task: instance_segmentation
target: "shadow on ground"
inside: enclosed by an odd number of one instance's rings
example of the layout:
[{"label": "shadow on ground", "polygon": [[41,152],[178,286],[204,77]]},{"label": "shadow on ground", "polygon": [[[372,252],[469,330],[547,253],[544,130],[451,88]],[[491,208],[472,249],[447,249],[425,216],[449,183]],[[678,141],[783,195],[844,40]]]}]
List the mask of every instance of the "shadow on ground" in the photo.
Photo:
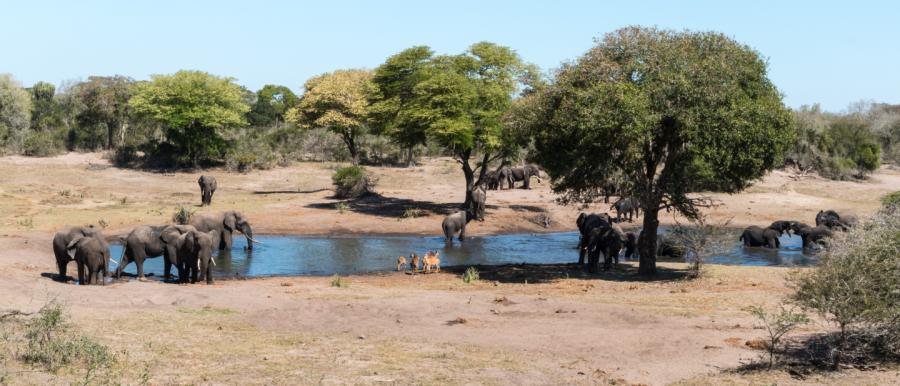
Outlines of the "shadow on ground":
[{"label": "shadow on ground", "polygon": [[[406,216],[408,209],[416,209],[436,215],[447,215],[461,210],[461,205],[457,203],[437,203],[430,201],[420,201],[411,199],[388,197],[375,193],[370,193],[358,198],[340,202],[346,203],[348,210],[358,213],[375,216],[395,218],[402,218]],[[323,209],[337,209],[338,202],[320,202],[307,205],[308,208]],[[486,205],[486,209],[496,209],[500,207],[495,205]]]},{"label": "shadow on ground", "polygon": [[[643,276],[637,274],[637,265],[621,264],[611,270],[594,273],[588,273],[584,267],[576,263],[568,263],[566,264],[516,264],[494,265],[474,265],[479,273],[480,279],[505,283],[545,283],[565,279],[601,280],[625,282],[662,282],[682,280],[689,275],[689,271],[685,269],[674,269],[657,266],[657,276]],[[442,271],[462,274],[469,266],[450,266],[442,267]]]}]

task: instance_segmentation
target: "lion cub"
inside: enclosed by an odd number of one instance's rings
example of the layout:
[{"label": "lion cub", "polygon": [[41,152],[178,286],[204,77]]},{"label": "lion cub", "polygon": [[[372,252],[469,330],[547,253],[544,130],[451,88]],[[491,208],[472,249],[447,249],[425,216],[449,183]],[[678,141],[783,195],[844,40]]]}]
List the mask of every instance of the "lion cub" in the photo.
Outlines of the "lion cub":
[{"label": "lion cub", "polygon": [[397,257],[397,271],[401,271],[406,264],[407,262],[406,257],[402,255],[401,255]]},{"label": "lion cub", "polygon": [[423,258],[423,270],[425,273],[434,272],[440,272],[440,265],[439,252],[433,251],[429,251]]}]

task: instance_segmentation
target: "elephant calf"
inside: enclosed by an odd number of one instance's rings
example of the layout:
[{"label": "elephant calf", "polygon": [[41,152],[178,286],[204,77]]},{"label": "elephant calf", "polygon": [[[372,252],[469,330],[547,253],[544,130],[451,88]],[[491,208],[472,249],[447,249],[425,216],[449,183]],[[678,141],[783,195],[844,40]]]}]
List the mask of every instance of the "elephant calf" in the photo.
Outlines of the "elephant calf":
[{"label": "elephant calf", "polygon": [[109,245],[102,236],[98,235],[83,237],[78,237],[69,242],[67,247],[67,251],[73,252],[73,256],[78,266],[78,277],[80,285],[97,284],[105,285],[104,277],[107,276],[110,256]]},{"label": "elephant calf", "polygon": [[820,241],[833,235],[831,229],[825,225],[821,225],[814,227],[801,223],[795,223],[791,225],[794,233],[800,236],[802,240],[802,245],[804,249],[812,246],[813,245],[818,245]]},{"label": "elephant calf", "polygon": [[743,231],[739,239],[745,247],[767,247],[772,249],[776,249],[780,247],[780,243],[779,238],[780,234],[779,230],[768,228],[763,228],[756,226],[750,226]]},{"label": "elephant calf", "polygon": [[68,278],[66,277],[68,263],[75,259],[69,254],[68,247],[72,241],[80,238],[96,236],[101,237],[100,229],[91,224],[86,226],[67,227],[57,232],[54,236],[52,243],[59,274],[58,273],[57,280],[64,281]]},{"label": "elephant calf", "polygon": [[483,185],[472,190],[472,210],[474,214],[476,219],[483,222],[485,214],[486,192]]},{"label": "elephant calf", "polygon": [[454,235],[458,232],[458,240],[463,241],[465,234],[465,225],[475,218],[474,212],[468,211],[460,211],[445,217],[442,223],[442,229],[447,243],[451,243]]},{"label": "elephant calf", "polygon": [[211,205],[212,197],[217,188],[217,182],[215,178],[211,176],[203,175],[197,180],[201,190],[201,206],[207,206]]}]

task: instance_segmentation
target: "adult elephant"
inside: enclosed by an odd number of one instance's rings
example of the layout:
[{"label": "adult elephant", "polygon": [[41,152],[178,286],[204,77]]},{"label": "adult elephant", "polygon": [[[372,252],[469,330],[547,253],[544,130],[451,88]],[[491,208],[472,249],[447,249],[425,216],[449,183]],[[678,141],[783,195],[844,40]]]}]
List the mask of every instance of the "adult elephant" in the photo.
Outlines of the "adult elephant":
[{"label": "adult elephant", "polygon": [[214,242],[220,250],[231,249],[233,242],[233,232],[237,231],[241,233],[246,237],[248,249],[252,249],[255,241],[252,236],[252,230],[248,221],[240,212],[234,211],[226,211],[228,212],[194,214],[188,223],[193,226],[199,231],[205,233],[212,231],[216,231],[216,237]]},{"label": "adult elephant", "polygon": [[100,284],[105,285],[104,277],[107,275],[110,256],[109,245],[100,233],[90,236],[78,236],[69,242],[66,249],[71,252],[74,259],[78,267],[78,276],[79,284],[84,285],[93,284],[95,285]]},{"label": "adult elephant", "polygon": [[447,216],[442,222],[442,230],[447,244],[452,243],[452,237],[458,233],[458,238],[461,243],[465,236],[465,227],[471,220],[475,218],[475,214],[469,210],[464,211],[460,211]]},{"label": "adult elephant", "polygon": [[479,186],[472,190],[472,210],[474,215],[476,219],[483,222],[485,214],[486,192],[483,186]]},{"label": "adult elephant", "polygon": [[217,188],[217,182],[214,177],[205,175],[201,175],[198,181],[201,191],[201,206],[207,206],[211,205],[212,197]]},{"label": "adult elephant", "polygon": [[530,189],[530,180],[532,176],[537,178],[539,183],[543,182],[540,177],[540,168],[534,164],[528,164],[522,167],[509,168],[508,180],[510,189],[514,188],[514,183],[520,181],[524,181],[522,188],[525,189]]},{"label": "adult elephant", "polygon": [[179,272],[179,283],[196,283],[200,275],[205,278],[207,284],[212,284],[213,280],[211,268],[215,263],[213,253],[216,234],[215,230],[204,233],[197,230],[191,226],[182,226],[178,228],[173,226],[166,229],[163,233],[163,238],[172,241],[168,243],[174,251],[175,264]]},{"label": "adult elephant", "polygon": [[[169,226],[165,225],[161,226],[141,225],[133,229],[123,240],[123,252],[114,275],[117,278],[121,276],[125,268],[129,263],[134,262],[137,269],[138,280],[144,280],[143,264],[146,259],[162,256],[166,253],[166,243],[161,237],[164,230]],[[164,278],[168,279],[170,276],[171,265],[168,257],[165,262]]]},{"label": "adult elephant", "polygon": [[794,233],[800,236],[802,240],[802,245],[804,249],[811,247],[813,245],[819,245],[821,241],[834,235],[832,231],[829,227],[822,225],[812,227],[806,224],[800,222],[792,224],[792,229]]},{"label": "adult elephant", "polygon": [[497,190],[501,188],[501,181],[500,179],[501,175],[500,170],[495,170],[486,172],[485,177],[485,185],[488,190]]},{"label": "adult elephant", "polygon": [[603,226],[609,226],[612,222],[610,216],[606,213],[587,213],[581,212],[576,220],[576,226],[578,227],[580,235],[578,246],[579,254],[578,265],[584,265],[585,256],[590,238],[590,232],[595,228]]},{"label": "adult elephant", "polygon": [[633,222],[633,217],[639,215],[639,207],[638,203],[636,199],[632,197],[628,197],[626,198],[622,198],[617,201],[611,205],[610,210],[615,209],[617,214],[616,218],[617,222],[621,222],[623,218],[629,222]]},{"label": "adult elephant", "polygon": [[825,226],[833,230],[847,230],[855,225],[859,222],[856,216],[848,214],[840,214],[833,210],[822,210],[816,216],[816,226]]},{"label": "adult elephant", "polygon": [[766,248],[776,249],[780,247],[780,243],[779,239],[780,233],[778,230],[770,228],[763,228],[756,226],[749,226],[744,230],[739,238],[745,247],[768,247]]},{"label": "adult elephant", "polygon": [[65,281],[68,263],[75,259],[69,254],[68,247],[73,240],[80,238],[97,236],[101,235],[101,230],[92,224],[85,226],[74,226],[64,228],[56,233],[53,239],[52,244],[59,274],[56,280]]},{"label": "adult elephant", "polygon": [[602,252],[604,259],[604,270],[610,269],[613,261],[618,265],[619,255],[623,248],[634,250],[634,245],[629,243],[629,239],[626,233],[616,224],[611,224],[607,223],[597,227],[593,228],[590,232],[587,248],[589,255],[588,271],[592,273],[596,272],[599,265],[599,257]]}]

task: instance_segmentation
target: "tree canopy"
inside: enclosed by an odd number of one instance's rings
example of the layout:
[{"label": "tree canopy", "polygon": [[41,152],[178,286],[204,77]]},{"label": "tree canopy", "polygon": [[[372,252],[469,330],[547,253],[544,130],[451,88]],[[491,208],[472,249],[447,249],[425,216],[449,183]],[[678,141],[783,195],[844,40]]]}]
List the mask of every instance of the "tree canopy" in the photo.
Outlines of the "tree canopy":
[{"label": "tree canopy", "polygon": [[194,164],[205,158],[221,155],[226,145],[221,130],[245,124],[244,115],[250,108],[242,100],[243,93],[242,88],[235,84],[232,78],[220,77],[199,71],[183,71],[170,75],[152,75],[152,81],[138,84],[134,95],[128,103],[135,111],[161,123],[165,126],[168,139],[188,161]]},{"label": "tree canopy", "polygon": [[256,100],[251,109],[247,114],[249,124],[256,126],[267,126],[278,127],[285,122],[285,115],[288,110],[293,107],[299,102],[299,98],[286,86],[268,84],[256,92]]},{"label": "tree canopy", "polygon": [[372,72],[367,70],[352,69],[350,70],[339,70],[314,77],[308,80],[304,85],[304,93],[296,107],[288,111],[286,119],[302,128],[313,128],[320,127],[327,128],[341,136],[351,155],[354,166],[359,163],[358,137],[367,130],[368,104],[367,96],[371,87]]},{"label": "tree canopy", "polygon": [[599,197],[614,195],[638,197],[644,212],[644,236],[640,242],[640,274],[654,274],[658,213],[661,209],[674,210],[690,218],[696,218],[704,201],[688,193],[703,191],[737,192],[777,165],[794,136],[790,111],[783,105],[781,95],[768,78],[766,64],[757,52],[719,33],[705,32],[677,32],[652,28],[630,27],[607,34],[590,50],[575,62],[563,65],[552,84],[538,94],[535,109],[529,113],[528,121],[536,140],[536,157],[553,179],[553,190],[564,194],[565,201],[589,202]]},{"label": "tree canopy", "polygon": [[22,87],[20,83],[9,74],[0,74],[0,140],[6,145],[17,149],[21,147],[25,132],[29,127],[31,119],[32,105],[31,95]]},{"label": "tree canopy", "polygon": [[73,91],[77,94],[77,99],[79,103],[76,118],[80,126],[87,127],[101,126],[106,134],[105,146],[108,150],[116,147],[117,143],[121,143],[128,117],[129,101],[133,91],[134,80],[128,77],[116,75],[117,76],[90,76],[86,82],[79,83]]}]

